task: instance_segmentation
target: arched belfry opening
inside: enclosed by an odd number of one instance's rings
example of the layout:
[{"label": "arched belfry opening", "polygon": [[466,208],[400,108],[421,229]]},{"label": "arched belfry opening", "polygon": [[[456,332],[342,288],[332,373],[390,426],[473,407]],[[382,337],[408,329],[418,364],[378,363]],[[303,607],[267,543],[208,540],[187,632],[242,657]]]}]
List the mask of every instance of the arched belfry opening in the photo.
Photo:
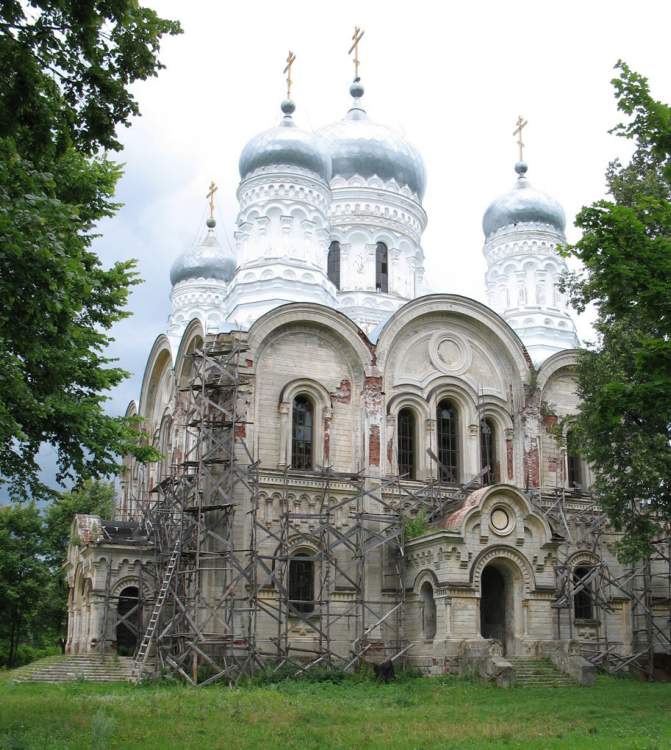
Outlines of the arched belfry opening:
[{"label": "arched belfry opening", "polygon": [[514,655],[521,610],[522,588],[522,576],[516,565],[508,560],[496,559],[484,567],[481,577],[480,630],[482,637],[499,641],[502,645],[504,655]]}]

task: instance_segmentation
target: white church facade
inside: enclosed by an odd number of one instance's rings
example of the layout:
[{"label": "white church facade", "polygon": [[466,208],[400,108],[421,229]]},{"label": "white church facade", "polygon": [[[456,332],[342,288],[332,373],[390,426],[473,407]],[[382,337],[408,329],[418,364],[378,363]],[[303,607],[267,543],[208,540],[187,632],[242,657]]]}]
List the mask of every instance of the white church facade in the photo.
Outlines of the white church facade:
[{"label": "white church facade", "polygon": [[[279,657],[296,666],[328,663],[350,668],[356,659],[405,661],[429,673],[462,670],[467,662],[495,678],[514,673],[517,658],[544,657],[580,682],[593,679],[589,656],[608,649],[624,660],[638,648],[633,600],[612,584],[624,572],[611,551],[612,530],[593,527],[600,514],[589,493],[590,471],[571,440],[571,417],[578,409],[574,370],[579,342],[566,301],[556,284],[566,267],[556,248],[564,243],[565,218],[559,203],[530,185],[525,162],[519,161],[512,190],[492,202],[483,218],[487,305],[448,292],[428,293],[424,277],[425,169],[420,153],[402,136],[370,119],[363,105],[364,89],[358,78],[351,86],[352,106],[341,121],[310,134],[295,125],[293,101],[283,102],[280,124],[251,139],[241,154],[235,253],[222,247],[211,217],[201,240],[177,258],[172,267],[169,323],[150,351],[139,400],[129,407],[165,459],[145,468],[128,460],[115,520],[77,516],[66,569],[70,586],[68,650],[79,653],[101,650],[165,659],[170,668],[194,679],[203,666],[216,675]],[[194,538],[161,537],[177,509]],[[218,367],[218,389],[236,388],[230,407],[207,390]],[[175,505],[180,486],[192,500]],[[219,434],[212,428],[218,408],[222,415]],[[180,616],[192,635],[178,634]],[[169,601],[159,602],[164,582]]]}]

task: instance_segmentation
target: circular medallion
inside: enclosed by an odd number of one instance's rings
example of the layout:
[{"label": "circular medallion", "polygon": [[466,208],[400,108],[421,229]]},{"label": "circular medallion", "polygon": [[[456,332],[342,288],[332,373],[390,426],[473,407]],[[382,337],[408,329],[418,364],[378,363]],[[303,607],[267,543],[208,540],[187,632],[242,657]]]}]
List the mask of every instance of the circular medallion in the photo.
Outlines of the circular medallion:
[{"label": "circular medallion", "polygon": [[511,517],[508,511],[501,507],[497,507],[492,511],[490,519],[491,519],[491,524],[494,530],[499,533],[504,533],[510,530],[511,522]]},{"label": "circular medallion", "polygon": [[446,333],[439,331],[432,336],[429,345],[429,353],[432,364],[439,370],[447,374],[461,374],[467,370],[471,362],[471,350],[466,341],[460,336],[454,333]]}]

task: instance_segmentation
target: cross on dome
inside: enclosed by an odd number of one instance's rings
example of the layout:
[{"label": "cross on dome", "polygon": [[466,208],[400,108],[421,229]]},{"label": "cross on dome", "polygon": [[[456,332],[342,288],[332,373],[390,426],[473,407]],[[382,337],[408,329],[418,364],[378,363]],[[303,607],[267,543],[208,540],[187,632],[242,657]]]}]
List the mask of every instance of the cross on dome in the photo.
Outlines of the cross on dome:
[{"label": "cross on dome", "polygon": [[524,119],[521,115],[519,115],[516,123],[516,127],[512,134],[518,136],[517,143],[519,150],[519,162],[523,162],[523,152],[524,144],[522,140],[522,132],[524,127],[528,125],[528,121]]},{"label": "cross on dome", "polygon": [[353,59],[355,71],[354,80],[358,82],[359,76],[359,69],[360,61],[358,56],[359,46],[358,46],[365,32],[359,27],[355,26],[352,38],[353,42],[347,54],[352,54],[354,51],[354,57]]}]

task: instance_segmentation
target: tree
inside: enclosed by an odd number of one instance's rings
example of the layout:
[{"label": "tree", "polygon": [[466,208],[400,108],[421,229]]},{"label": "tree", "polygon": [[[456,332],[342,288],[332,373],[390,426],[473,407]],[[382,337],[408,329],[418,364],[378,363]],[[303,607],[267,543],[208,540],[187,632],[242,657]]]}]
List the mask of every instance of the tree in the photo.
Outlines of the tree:
[{"label": "tree", "polygon": [[35,502],[24,505],[17,504],[0,507],[0,633],[3,633],[7,649],[2,649],[6,654],[7,665],[12,666],[16,664],[18,647],[21,641],[25,640],[33,620],[40,611],[40,604],[50,584],[50,571],[42,555],[42,520]]},{"label": "tree", "polygon": [[114,189],[122,171],[103,152],[121,149],[115,130],[140,112],[129,85],[157,74],[162,67],[157,55],[162,36],[180,33],[179,23],[163,19],[134,0],[30,0],[8,0],[0,5],[0,208],[0,412],[0,481],[7,482],[13,497],[39,497],[51,494],[39,478],[36,456],[42,443],[51,443],[58,451],[59,481],[106,475],[118,469],[118,456],[130,452],[140,460],[156,460],[156,453],[145,445],[129,420],[109,417],[104,411],[105,393],[128,375],[105,356],[110,327],[128,314],[125,309],[130,287],[139,282],[131,260],[105,270],[91,248],[97,221],[115,214]]},{"label": "tree", "polygon": [[584,272],[568,277],[565,283],[574,306],[582,312],[589,303],[596,304],[596,346],[579,355],[578,378],[581,403],[578,425],[584,457],[592,464],[596,475],[595,490],[613,525],[625,534],[619,548],[624,559],[635,559],[645,554],[661,523],[671,522],[671,107],[652,98],[647,80],[619,61],[619,75],[613,82],[619,110],[629,117],[612,131],[634,143],[634,153],[628,164],[614,161],[608,166],[607,179],[611,200],[600,200],[579,212],[575,225],[583,231],[582,238],[566,252],[582,261]]},{"label": "tree", "polygon": [[[41,653],[40,649],[56,644],[59,638],[64,637],[67,618],[67,590],[63,576],[62,561],[70,536],[73,517],[79,513],[110,517],[114,507],[114,486],[111,482],[87,481],[78,489],[58,495],[53,502],[41,509],[33,502],[22,504],[16,503],[0,507],[0,666],[4,663],[10,667]],[[32,650],[28,655],[18,653],[20,648]]]}]

